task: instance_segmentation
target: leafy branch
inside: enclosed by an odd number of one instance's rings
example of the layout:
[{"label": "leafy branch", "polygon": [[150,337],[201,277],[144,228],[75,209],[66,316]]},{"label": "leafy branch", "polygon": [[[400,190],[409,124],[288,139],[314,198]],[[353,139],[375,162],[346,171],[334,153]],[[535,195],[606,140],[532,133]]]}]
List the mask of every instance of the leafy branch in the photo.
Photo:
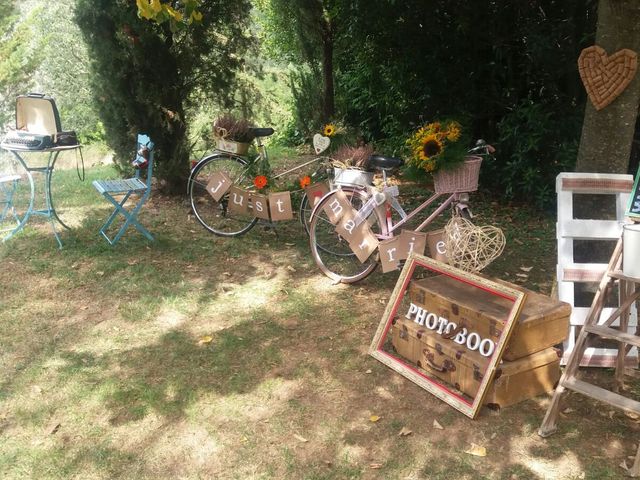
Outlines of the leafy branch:
[{"label": "leafy branch", "polygon": [[169,21],[171,30],[175,31],[193,23],[199,23],[202,19],[203,15],[198,8],[202,0],[183,0],[176,2],[169,2],[158,0],[136,0],[139,17],[162,24]]}]

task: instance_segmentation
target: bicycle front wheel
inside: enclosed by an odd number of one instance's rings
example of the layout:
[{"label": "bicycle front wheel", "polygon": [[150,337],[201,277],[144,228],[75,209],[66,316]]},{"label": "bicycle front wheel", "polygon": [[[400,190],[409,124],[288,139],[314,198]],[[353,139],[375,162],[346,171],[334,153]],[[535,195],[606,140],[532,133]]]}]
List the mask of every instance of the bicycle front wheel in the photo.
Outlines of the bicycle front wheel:
[{"label": "bicycle front wheel", "polygon": [[[330,193],[323,198],[316,208],[309,224],[310,245],[313,258],[317,265],[324,274],[336,282],[347,283],[352,283],[362,280],[374,271],[378,263],[378,255],[375,251],[363,264],[353,252],[347,240],[340,236],[336,231],[336,227],[330,221],[325,209],[334,198],[335,193]],[[360,209],[369,197],[365,191],[345,187],[341,189],[346,195],[350,203],[355,210]],[[385,223],[383,216],[377,209],[368,217],[367,221],[374,234],[382,234]]]},{"label": "bicycle front wheel", "polygon": [[253,215],[251,210],[247,213],[230,212],[229,207],[229,194],[227,193],[217,202],[207,190],[207,186],[216,172],[223,172],[240,188],[249,189],[251,185],[251,180],[246,173],[247,162],[240,157],[222,153],[216,153],[202,159],[193,169],[188,179],[188,191],[192,209],[198,221],[209,231],[220,236],[230,237],[244,234],[254,226],[258,219]]}]

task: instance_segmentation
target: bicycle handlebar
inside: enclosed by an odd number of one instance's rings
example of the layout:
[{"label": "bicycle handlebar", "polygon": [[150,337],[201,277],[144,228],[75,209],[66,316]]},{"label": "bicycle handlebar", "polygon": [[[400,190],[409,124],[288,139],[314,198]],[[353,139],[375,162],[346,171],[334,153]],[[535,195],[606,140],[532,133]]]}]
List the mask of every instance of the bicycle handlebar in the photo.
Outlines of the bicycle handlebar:
[{"label": "bicycle handlebar", "polygon": [[468,153],[475,153],[482,152],[486,154],[491,154],[495,153],[496,149],[491,145],[486,142],[486,141],[482,139],[478,139],[476,143],[476,146],[468,150]]}]

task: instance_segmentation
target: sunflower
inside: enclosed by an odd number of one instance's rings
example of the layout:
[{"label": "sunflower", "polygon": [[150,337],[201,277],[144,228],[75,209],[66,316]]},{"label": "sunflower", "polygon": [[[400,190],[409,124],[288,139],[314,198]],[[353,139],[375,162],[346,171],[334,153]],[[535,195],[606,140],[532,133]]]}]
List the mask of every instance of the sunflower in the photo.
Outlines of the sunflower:
[{"label": "sunflower", "polygon": [[463,161],[466,153],[465,142],[461,140],[463,136],[462,127],[457,121],[451,120],[436,121],[422,125],[406,142],[409,148],[410,156],[408,163],[429,173],[435,173],[443,169],[455,166]]},{"label": "sunflower", "polygon": [[418,158],[423,161],[427,160],[438,155],[442,152],[443,148],[443,144],[442,143],[436,134],[429,134],[424,136],[421,140],[418,151]]},{"label": "sunflower", "polygon": [[455,142],[460,138],[461,132],[461,126],[457,122],[453,122],[449,124],[446,139],[451,142]]},{"label": "sunflower", "polygon": [[268,182],[267,177],[263,175],[259,175],[255,177],[253,182],[256,188],[260,190],[267,186]]},{"label": "sunflower", "polygon": [[301,188],[303,189],[310,185],[311,183],[311,177],[307,175],[307,176],[302,177],[299,182]]},{"label": "sunflower", "polygon": [[334,135],[336,133],[336,129],[335,125],[331,124],[326,124],[323,129],[323,132],[324,136],[330,137]]},{"label": "sunflower", "polygon": [[431,172],[435,171],[436,167],[436,162],[434,158],[430,158],[422,162],[421,167],[427,172]]},{"label": "sunflower", "polygon": [[430,124],[426,127],[432,132],[440,132],[442,127],[440,122],[434,122]]}]

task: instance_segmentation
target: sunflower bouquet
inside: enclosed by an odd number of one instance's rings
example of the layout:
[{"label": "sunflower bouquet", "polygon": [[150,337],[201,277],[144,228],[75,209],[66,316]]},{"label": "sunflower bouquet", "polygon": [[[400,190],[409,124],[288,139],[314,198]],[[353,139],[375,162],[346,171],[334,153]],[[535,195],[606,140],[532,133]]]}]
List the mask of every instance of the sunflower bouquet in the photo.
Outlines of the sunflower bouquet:
[{"label": "sunflower bouquet", "polygon": [[406,142],[410,150],[410,158],[408,163],[431,174],[442,170],[451,169],[463,163],[467,149],[466,143],[462,139],[462,128],[459,122],[453,121],[436,121],[426,124],[416,131]]}]

